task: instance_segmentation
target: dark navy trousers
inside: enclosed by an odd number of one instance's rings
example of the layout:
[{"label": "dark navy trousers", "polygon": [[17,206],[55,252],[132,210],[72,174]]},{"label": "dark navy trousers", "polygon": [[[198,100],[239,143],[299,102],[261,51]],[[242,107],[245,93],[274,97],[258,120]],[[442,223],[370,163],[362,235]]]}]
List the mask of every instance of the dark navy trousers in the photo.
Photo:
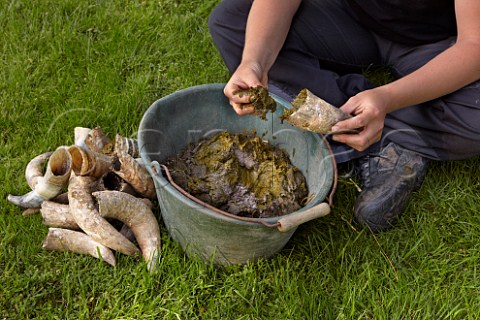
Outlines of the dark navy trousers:
[{"label": "dark navy trousers", "polygon": [[[344,0],[304,0],[300,6],[294,18],[285,43],[276,61],[269,72],[269,91],[291,101],[301,89],[305,88],[334,105],[340,106],[357,93],[374,87],[364,75],[366,69],[384,66],[390,68],[393,77],[398,78],[406,75],[419,68],[455,42],[455,37],[428,44],[416,46],[399,44],[380,37],[359,23]],[[425,157],[436,160],[450,160],[463,159],[480,155],[480,80],[455,92],[420,105],[412,106],[387,114],[382,139],[374,148],[391,141],[416,152]],[[228,69],[233,73],[240,62],[244,44],[246,23],[252,0],[223,0],[212,12],[209,18],[209,26],[212,37]],[[342,144],[332,142],[331,146],[338,161],[343,162],[362,156],[365,152],[360,153]]]}]

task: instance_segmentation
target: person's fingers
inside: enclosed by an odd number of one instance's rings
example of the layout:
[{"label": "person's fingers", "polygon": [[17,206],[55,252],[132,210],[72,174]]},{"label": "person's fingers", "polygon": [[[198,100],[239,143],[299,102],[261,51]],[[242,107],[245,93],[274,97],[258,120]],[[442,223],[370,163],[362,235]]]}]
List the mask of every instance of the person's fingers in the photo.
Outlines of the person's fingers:
[{"label": "person's fingers", "polygon": [[235,103],[231,101],[230,100],[230,104],[233,108],[235,112],[239,115],[243,115],[250,114],[254,113],[254,109],[253,106],[249,106],[248,104],[240,103]]},{"label": "person's fingers", "polygon": [[360,116],[356,116],[339,122],[335,124],[332,128],[332,132],[340,131],[349,130],[359,129],[363,127],[367,124],[367,119],[366,121],[365,117]]},{"label": "person's fingers", "polygon": [[373,144],[381,139],[381,132],[373,132],[370,130],[364,130],[358,134],[336,134],[332,136],[332,140],[346,144],[355,149],[359,151],[363,151]]},{"label": "person's fingers", "polygon": [[231,84],[230,83],[225,86],[224,91],[224,95],[231,101],[233,101],[237,103],[248,103],[249,101],[249,96],[245,95],[241,95],[235,94],[235,91],[239,90],[243,90],[243,88],[237,85]]},{"label": "person's fingers", "polygon": [[224,94],[229,100],[230,105],[232,106],[235,112],[239,115],[243,115],[250,114],[254,112],[253,106],[248,106],[251,102],[251,96],[247,94],[242,94],[236,93],[236,91],[241,90],[248,90],[234,84],[228,84],[224,89]]},{"label": "person's fingers", "polygon": [[348,114],[353,114],[355,110],[358,106],[358,104],[355,97],[351,97],[343,106],[342,105],[339,109]]},{"label": "person's fingers", "polygon": [[239,94],[233,94],[231,90],[227,95],[226,91],[225,94],[229,99],[230,104],[238,115],[242,115],[249,114],[254,112],[254,108],[251,106],[249,106],[250,102],[250,97],[249,95]]}]

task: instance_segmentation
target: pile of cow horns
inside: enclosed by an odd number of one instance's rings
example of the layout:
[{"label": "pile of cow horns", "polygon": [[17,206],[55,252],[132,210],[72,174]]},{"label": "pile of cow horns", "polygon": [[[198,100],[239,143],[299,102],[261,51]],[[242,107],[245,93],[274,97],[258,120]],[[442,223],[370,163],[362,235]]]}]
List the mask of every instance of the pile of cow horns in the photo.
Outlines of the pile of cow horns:
[{"label": "pile of cow horns", "polygon": [[[25,171],[26,180],[32,191],[22,196],[8,195],[8,200],[14,204],[26,209],[24,215],[40,212],[44,222],[49,228],[48,233],[43,243],[43,248],[47,250],[69,251],[95,256],[115,267],[116,261],[112,249],[130,256],[142,255],[147,264],[147,268],[151,271],[156,270],[160,256],[160,232],[158,222],[152,211],[152,200],[156,199],[155,187],[152,179],[139,157],[137,141],[117,135],[113,141],[99,128],[93,129],[79,127],[75,129],[75,144],[71,146],[61,146],[54,151],[42,154],[29,161]],[[122,221],[123,226],[119,232],[108,220]],[[134,244],[135,239],[140,249]]]}]

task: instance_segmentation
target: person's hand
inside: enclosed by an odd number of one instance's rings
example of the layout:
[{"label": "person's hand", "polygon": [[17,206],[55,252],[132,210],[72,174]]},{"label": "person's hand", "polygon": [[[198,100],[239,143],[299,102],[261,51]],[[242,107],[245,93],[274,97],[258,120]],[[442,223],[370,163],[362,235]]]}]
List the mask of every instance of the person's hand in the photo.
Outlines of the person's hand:
[{"label": "person's hand", "polygon": [[355,96],[350,98],[340,109],[353,116],[352,118],[338,122],[332,129],[332,132],[346,130],[360,129],[361,131],[357,134],[333,134],[332,140],[344,143],[359,151],[363,151],[373,144],[381,139],[386,114],[388,97],[382,91],[377,89],[367,90],[359,93]]},{"label": "person's hand", "polygon": [[263,72],[258,64],[252,63],[250,64],[242,63],[233,74],[224,89],[224,94],[228,97],[230,104],[238,115],[250,114],[254,112],[254,107],[245,107],[245,105],[250,103],[250,96],[234,94],[235,90],[247,90],[251,87],[262,86],[266,88],[268,82],[266,73]]}]

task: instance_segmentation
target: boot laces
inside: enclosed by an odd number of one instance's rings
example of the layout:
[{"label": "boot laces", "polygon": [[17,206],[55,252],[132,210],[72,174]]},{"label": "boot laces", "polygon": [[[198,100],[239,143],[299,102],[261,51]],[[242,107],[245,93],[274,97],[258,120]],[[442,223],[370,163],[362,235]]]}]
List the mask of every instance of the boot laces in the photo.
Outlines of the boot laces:
[{"label": "boot laces", "polygon": [[[378,166],[379,168],[378,162],[381,160],[391,161],[391,159],[378,153],[372,153],[366,155],[358,160],[358,169],[361,183],[364,188],[371,185],[376,172],[378,172]],[[371,164],[376,168],[375,172],[371,172]]]}]

